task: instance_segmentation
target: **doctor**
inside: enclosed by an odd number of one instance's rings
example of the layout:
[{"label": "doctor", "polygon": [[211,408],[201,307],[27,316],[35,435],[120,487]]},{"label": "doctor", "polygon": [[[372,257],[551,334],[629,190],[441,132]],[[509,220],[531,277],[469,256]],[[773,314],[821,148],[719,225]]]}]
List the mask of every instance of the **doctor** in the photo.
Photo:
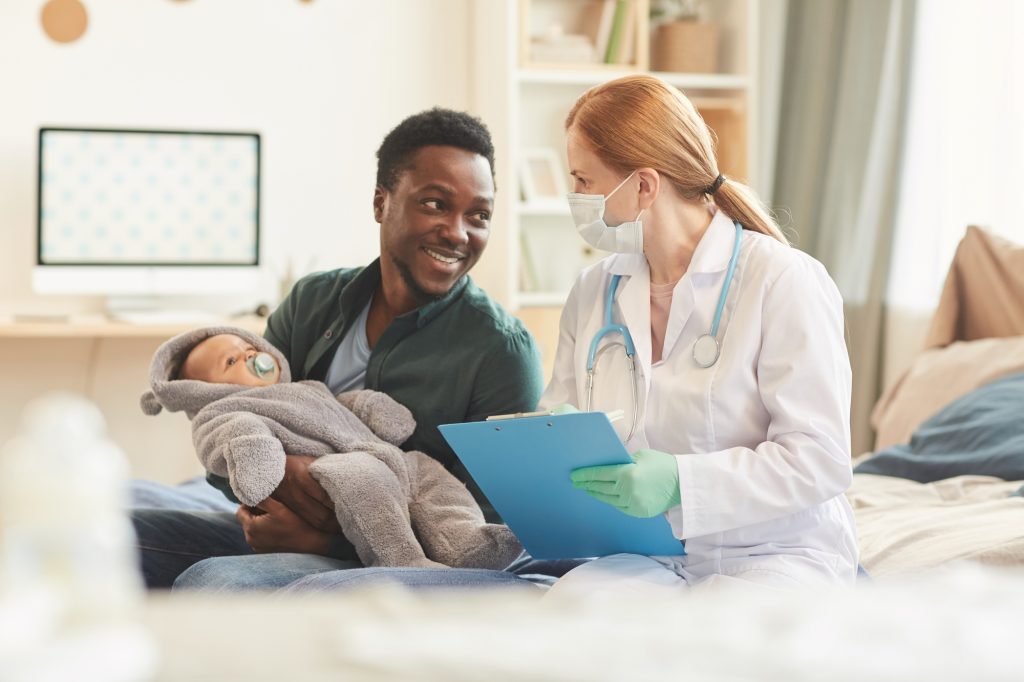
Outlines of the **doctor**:
[{"label": "doctor", "polygon": [[710,131],[691,103],[678,90],[651,76],[629,76],[592,88],[577,100],[566,120],[568,158],[576,190],[568,197],[575,224],[586,243],[615,254],[581,273],[563,310],[554,373],[540,404],[557,410],[625,410],[615,426],[634,459],[632,464],[578,469],[572,473],[574,486],[630,515],[648,517],[665,514],[677,538],[685,542],[685,556],[614,555],[569,571],[554,590],[652,584],[681,586],[755,583],[785,588],[823,582],[853,584],[858,558],[853,513],[843,494],[851,482],[849,419],[851,372],[844,340],[843,301],[823,265],[791,246],[749,188],[720,174]]}]

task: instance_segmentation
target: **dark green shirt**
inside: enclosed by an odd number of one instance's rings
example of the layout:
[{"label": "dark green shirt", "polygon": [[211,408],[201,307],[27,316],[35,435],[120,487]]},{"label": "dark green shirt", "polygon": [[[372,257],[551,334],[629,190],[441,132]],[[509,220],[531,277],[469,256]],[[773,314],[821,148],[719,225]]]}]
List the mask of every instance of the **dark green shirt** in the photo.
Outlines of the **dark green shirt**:
[{"label": "dark green shirt", "polygon": [[[461,278],[444,297],[394,319],[371,350],[364,387],[386,393],[413,412],[418,427],[402,448],[421,451],[435,458],[466,483],[490,519],[497,518],[436,427],[440,424],[482,420],[491,415],[534,410],[543,388],[540,359],[532,336],[520,321],[509,314],[466,277]],[[379,259],[364,268],[342,269],[310,275],[300,280],[269,319],[264,336],[288,358],[293,380],[324,380],[339,343],[381,284]],[[227,481],[210,475],[211,483],[231,496]]]}]

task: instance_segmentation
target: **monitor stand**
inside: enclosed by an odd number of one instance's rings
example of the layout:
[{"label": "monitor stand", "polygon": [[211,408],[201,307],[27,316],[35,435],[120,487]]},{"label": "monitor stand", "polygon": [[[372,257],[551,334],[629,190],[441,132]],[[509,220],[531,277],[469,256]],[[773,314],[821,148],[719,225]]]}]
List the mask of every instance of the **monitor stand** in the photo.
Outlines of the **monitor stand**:
[{"label": "monitor stand", "polygon": [[176,308],[167,307],[166,300],[155,296],[113,296],[107,298],[106,307],[108,317],[113,320],[142,325],[177,324],[192,324],[201,325],[223,320],[225,316],[201,309]]}]

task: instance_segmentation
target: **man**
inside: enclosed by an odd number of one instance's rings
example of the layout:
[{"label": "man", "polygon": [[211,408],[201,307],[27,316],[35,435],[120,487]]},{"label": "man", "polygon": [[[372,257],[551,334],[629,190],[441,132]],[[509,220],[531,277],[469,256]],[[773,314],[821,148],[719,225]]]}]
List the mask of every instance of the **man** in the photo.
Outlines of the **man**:
[{"label": "man", "polygon": [[[336,393],[361,387],[382,391],[412,410],[418,428],[403,447],[422,451],[438,459],[469,486],[491,520],[495,515],[440,434],[438,424],[484,419],[487,415],[533,410],[542,389],[538,355],[529,332],[471,282],[467,274],[486,248],[495,194],[493,147],[485,125],[467,114],[434,108],[406,119],[387,135],[378,151],[377,181],[373,202],[374,218],[380,225],[380,258],[366,267],[313,274],[301,280],[269,319],[265,336],[288,357],[294,379],[321,379]],[[329,497],[307,471],[312,458],[289,452],[284,480],[258,511],[240,507],[236,513],[146,508],[132,512],[143,557],[143,572],[149,587],[168,587],[193,564],[178,586],[228,588],[279,587],[313,573],[358,567],[354,551],[340,533]],[[209,481],[230,496],[226,480],[210,475]]]}]

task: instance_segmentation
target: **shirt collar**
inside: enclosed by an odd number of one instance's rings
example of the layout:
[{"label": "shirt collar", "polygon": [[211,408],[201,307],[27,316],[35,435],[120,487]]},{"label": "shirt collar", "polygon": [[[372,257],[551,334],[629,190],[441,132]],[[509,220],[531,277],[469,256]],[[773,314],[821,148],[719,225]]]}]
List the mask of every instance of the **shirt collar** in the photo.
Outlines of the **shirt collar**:
[{"label": "shirt collar", "polygon": [[458,280],[444,296],[428,303],[415,310],[409,312],[405,315],[415,316],[418,327],[422,327],[438,316],[453,303],[460,298],[471,281],[469,275],[464,275]]},{"label": "shirt collar", "polygon": [[701,273],[715,273],[726,269],[731,258],[734,249],[736,236],[735,225],[732,219],[720,210],[716,210],[714,217],[694,252],[688,272]]},{"label": "shirt collar", "polygon": [[[381,283],[380,258],[377,258],[358,273],[341,291],[342,310],[360,310],[368,304]],[[444,296],[397,317],[396,320],[411,320],[420,328],[435,318],[463,294],[470,281],[469,275],[463,275]]]},{"label": "shirt collar", "polygon": [[[713,219],[696,247],[687,273],[713,273],[725,270],[731,258],[735,241],[735,227],[732,219],[719,209],[714,209]],[[615,254],[607,260],[606,270],[613,275],[635,276],[648,270],[648,264],[643,254]]]}]

